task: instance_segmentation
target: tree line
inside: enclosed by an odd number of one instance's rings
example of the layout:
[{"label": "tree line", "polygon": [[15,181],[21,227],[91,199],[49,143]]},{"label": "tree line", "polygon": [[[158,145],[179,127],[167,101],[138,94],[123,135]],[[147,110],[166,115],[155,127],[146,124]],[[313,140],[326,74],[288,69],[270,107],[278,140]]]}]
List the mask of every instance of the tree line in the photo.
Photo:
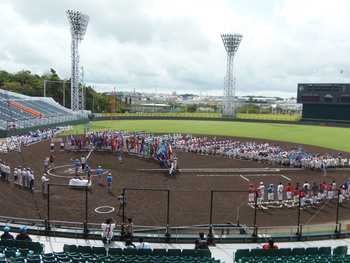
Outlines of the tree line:
[{"label": "tree line", "polygon": [[[52,97],[57,102],[63,106],[70,108],[71,106],[71,90],[70,79],[61,79],[58,75],[55,70],[51,68],[49,72],[42,74],[44,75],[33,74],[28,70],[24,70],[14,73],[10,73],[4,70],[0,70],[0,88],[9,91],[25,95],[36,97],[44,97],[46,92],[46,97]],[[94,112],[111,112],[111,94],[107,93],[98,93],[90,86],[85,86],[84,89],[86,102],[85,103],[85,108]],[[115,103],[117,108],[123,112],[128,105],[120,99],[116,98]]]}]

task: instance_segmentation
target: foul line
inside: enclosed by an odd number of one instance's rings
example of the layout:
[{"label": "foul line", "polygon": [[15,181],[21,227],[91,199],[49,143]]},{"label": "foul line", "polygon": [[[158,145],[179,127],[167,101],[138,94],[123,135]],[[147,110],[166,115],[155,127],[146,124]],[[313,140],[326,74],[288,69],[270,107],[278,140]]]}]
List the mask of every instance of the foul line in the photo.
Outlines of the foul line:
[{"label": "foul line", "polygon": [[91,149],[86,159],[87,161],[88,159],[91,154],[93,150],[94,149]]},{"label": "foul line", "polygon": [[241,176],[247,177],[251,176],[260,177],[277,176],[281,176],[285,177],[285,178],[290,180],[289,178],[284,176],[285,175],[279,174],[246,174],[242,175],[236,174],[198,174],[195,176],[202,177],[229,177],[238,176],[243,177]]},{"label": "foul line", "polygon": [[288,177],[283,175],[281,175],[282,177],[290,181],[292,180]]},{"label": "foul line", "polygon": [[240,175],[240,177],[247,181],[249,181],[249,179],[248,179],[242,175]]}]

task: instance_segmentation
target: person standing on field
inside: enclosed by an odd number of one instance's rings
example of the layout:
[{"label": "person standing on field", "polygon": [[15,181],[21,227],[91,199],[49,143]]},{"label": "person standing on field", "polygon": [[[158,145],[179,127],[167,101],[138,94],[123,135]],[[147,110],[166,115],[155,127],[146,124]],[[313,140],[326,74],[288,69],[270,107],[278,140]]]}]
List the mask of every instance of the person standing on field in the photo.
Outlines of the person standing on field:
[{"label": "person standing on field", "polygon": [[101,185],[102,183],[102,175],[104,171],[103,170],[100,165],[99,167],[98,165],[98,170],[97,168],[96,173],[98,177],[98,184]]},{"label": "person standing on field", "polygon": [[112,187],[113,177],[112,177],[111,173],[109,173],[106,179],[107,181],[108,192],[111,193],[112,191]]}]

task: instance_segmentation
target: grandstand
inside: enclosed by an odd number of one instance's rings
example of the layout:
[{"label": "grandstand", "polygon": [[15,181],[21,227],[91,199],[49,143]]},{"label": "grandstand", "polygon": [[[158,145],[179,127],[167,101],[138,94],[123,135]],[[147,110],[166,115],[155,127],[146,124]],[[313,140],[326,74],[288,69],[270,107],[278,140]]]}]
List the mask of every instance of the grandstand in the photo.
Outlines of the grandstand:
[{"label": "grandstand", "polygon": [[88,111],[80,112],[75,112],[62,106],[50,97],[32,97],[0,89],[0,130],[7,130],[20,129],[37,126],[60,123],[83,119],[87,118]]}]

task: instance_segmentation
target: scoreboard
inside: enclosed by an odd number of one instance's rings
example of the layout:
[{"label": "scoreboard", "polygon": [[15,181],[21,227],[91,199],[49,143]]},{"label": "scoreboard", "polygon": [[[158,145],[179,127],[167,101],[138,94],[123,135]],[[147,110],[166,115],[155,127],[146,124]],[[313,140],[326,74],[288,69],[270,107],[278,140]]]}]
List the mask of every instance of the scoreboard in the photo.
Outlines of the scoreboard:
[{"label": "scoreboard", "polygon": [[350,105],[350,84],[298,84],[297,95],[297,102],[304,104],[329,104],[346,105]]},{"label": "scoreboard", "polygon": [[344,121],[350,121],[350,84],[333,83],[325,84],[316,84],[304,83],[302,84],[298,84],[297,91],[297,103],[303,104],[303,109],[302,118],[319,119],[324,119]]}]

